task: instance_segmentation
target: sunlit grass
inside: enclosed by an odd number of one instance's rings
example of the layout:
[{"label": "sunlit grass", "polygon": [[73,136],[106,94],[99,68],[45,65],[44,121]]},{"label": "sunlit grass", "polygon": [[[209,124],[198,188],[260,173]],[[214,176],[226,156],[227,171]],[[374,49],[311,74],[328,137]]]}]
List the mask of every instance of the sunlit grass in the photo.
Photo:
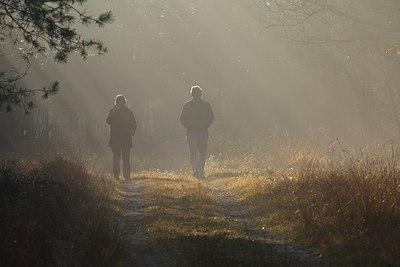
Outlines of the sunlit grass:
[{"label": "sunlit grass", "polygon": [[[278,167],[267,167],[267,171],[243,170],[247,164],[244,160],[236,177],[231,175],[220,181],[228,188],[243,200],[253,221],[260,226],[281,234],[293,242],[314,246],[315,253],[329,256],[338,262],[352,266],[399,266],[400,259],[397,253],[400,249],[400,160],[392,150],[388,153],[365,151],[357,153],[346,150],[321,152],[305,148],[298,149],[285,147],[281,153],[286,155],[285,160],[279,163]],[[221,169],[225,170],[225,163]],[[219,168],[215,166],[213,171]]]},{"label": "sunlit grass", "polygon": [[139,185],[143,194],[147,206],[145,211],[147,220],[146,227],[147,235],[154,237],[161,235],[164,237],[171,237],[185,235],[193,235],[198,236],[207,235],[211,236],[220,235],[224,235],[232,237],[239,237],[241,233],[237,230],[239,226],[228,220],[223,215],[220,207],[213,197],[211,190],[206,187],[200,182],[189,175],[181,175],[169,173],[145,172],[134,178],[138,181]]},{"label": "sunlit grass", "polygon": [[251,241],[246,235],[242,225],[225,214],[211,190],[200,181],[187,174],[183,174],[160,172],[142,172],[133,178],[138,185],[146,206],[144,225],[142,226],[149,248],[161,266],[290,266],[289,260],[274,252],[267,246],[261,243]]},{"label": "sunlit grass", "polygon": [[[187,173],[154,170],[135,173],[130,181],[121,181],[120,185],[134,183],[143,202],[143,219],[139,220],[141,234],[146,240],[147,251],[157,256],[155,262],[170,266],[184,265],[201,266],[222,265],[226,263],[233,265],[262,265],[267,262],[282,266],[282,258],[263,244],[249,240],[243,225],[228,216],[209,184],[226,190],[240,199],[251,221],[256,227],[282,234],[288,241],[312,247],[315,254],[325,256],[340,264],[352,266],[400,266],[398,252],[400,247],[400,159],[393,148],[375,152],[370,149],[357,152],[341,149],[329,149],[324,152],[305,147],[284,146],[277,154],[280,160],[253,155],[234,157],[213,156],[208,160],[206,181],[198,180]],[[98,175],[79,164],[63,159],[56,159],[51,161],[22,161],[14,163],[3,163],[1,171],[2,214],[6,214],[1,223],[3,240],[0,248],[11,256],[8,260],[41,261],[38,248],[48,249],[50,257],[56,255],[59,262],[89,262],[93,259],[124,264],[129,260],[124,251],[124,240],[120,238],[115,225],[118,205],[130,198],[122,198],[119,190],[123,190],[113,179]],[[18,257],[19,253],[28,249],[29,257]],[[53,241],[59,244],[54,248],[47,247]],[[113,206],[110,198],[120,203]]]}]

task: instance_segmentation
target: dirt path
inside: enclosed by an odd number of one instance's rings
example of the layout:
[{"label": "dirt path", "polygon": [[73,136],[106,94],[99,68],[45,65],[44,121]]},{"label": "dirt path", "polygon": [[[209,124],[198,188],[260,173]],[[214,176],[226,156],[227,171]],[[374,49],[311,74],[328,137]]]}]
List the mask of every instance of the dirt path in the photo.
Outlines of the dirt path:
[{"label": "dirt path", "polygon": [[311,255],[308,251],[289,245],[283,241],[283,239],[274,234],[254,225],[249,219],[246,213],[246,207],[241,202],[238,197],[235,196],[223,188],[220,179],[205,179],[204,184],[211,189],[217,200],[222,207],[226,216],[238,223],[242,224],[249,239],[262,242],[269,245],[274,250],[283,255],[287,258],[298,262],[300,266],[317,267],[321,266],[325,267],[330,266],[321,259],[321,258]]},{"label": "dirt path", "polygon": [[129,252],[133,257],[138,266],[156,266],[153,253],[146,248],[148,248],[146,240],[143,235],[143,230],[140,225],[144,225],[143,221],[145,217],[145,210],[146,206],[137,181],[131,180],[129,181],[119,181],[118,183],[120,216],[119,221],[120,219],[121,230],[123,234],[127,239],[129,243]]},{"label": "dirt path", "polygon": [[[313,256],[307,251],[287,244],[279,237],[258,227],[250,221],[246,213],[246,207],[241,203],[239,199],[224,188],[224,183],[222,179],[205,179],[202,183],[213,192],[215,199],[222,208],[224,215],[228,220],[240,225],[245,232],[244,234],[251,240],[258,241],[266,244],[271,248],[288,259],[288,263],[296,262],[296,266],[329,266],[320,258]],[[162,262],[158,256],[162,252],[151,250],[149,244],[144,235],[145,229],[140,228],[146,225],[145,219],[146,203],[140,191],[141,183],[145,183],[145,179],[140,180],[135,179],[128,181],[118,181],[118,204],[120,211],[120,215],[119,219],[122,232],[129,242],[129,253],[134,257],[133,261],[139,266],[160,266],[158,263]]]}]

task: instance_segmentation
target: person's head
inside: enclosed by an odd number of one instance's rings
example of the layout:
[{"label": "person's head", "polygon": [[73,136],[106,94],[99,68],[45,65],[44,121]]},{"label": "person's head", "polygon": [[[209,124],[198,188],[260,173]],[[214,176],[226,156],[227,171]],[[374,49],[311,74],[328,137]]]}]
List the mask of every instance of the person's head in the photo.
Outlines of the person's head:
[{"label": "person's head", "polygon": [[200,86],[196,85],[194,86],[192,86],[190,92],[194,99],[195,98],[200,98],[202,94],[202,90]]},{"label": "person's head", "polygon": [[126,102],[126,98],[121,94],[120,94],[116,96],[115,101],[115,105],[119,106],[119,107],[123,106]]}]

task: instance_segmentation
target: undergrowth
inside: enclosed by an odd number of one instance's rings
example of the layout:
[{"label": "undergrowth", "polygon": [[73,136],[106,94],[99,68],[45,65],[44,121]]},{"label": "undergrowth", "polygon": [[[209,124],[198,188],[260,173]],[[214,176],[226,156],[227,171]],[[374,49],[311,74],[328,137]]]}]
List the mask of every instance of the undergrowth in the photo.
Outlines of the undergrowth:
[{"label": "undergrowth", "polygon": [[282,234],[293,241],[304,245],[313,247],[315,253],[328,257],[338,264],[352,266],[400,266],[400,194],[400,161],[393,152],[389,153],[375,153],[371,151],[362,151],[358,153],[346,150],[322,153],[305,149],[293,149],[286,154],[285,161],[281,162],[279,168],[268,167],[266,172],[260,172],[256,170],[241,171],[237,177],[226,185],[242,198],[249,210],[251,216],[260,226]]},{"label": "undergrowth", "polygon": [[115,213],[109,204],[108,199],[112,189],[109,179],[91,173],[81,164],[61,158],[57,158],[50,161],[42,161],[33,163],[21,160],[3,161],[0,166],[0,212],[1,216],[0,225],[0,266],[122,266],[128,257],[123,240],[119,236],[118,225],[115,220]]}]

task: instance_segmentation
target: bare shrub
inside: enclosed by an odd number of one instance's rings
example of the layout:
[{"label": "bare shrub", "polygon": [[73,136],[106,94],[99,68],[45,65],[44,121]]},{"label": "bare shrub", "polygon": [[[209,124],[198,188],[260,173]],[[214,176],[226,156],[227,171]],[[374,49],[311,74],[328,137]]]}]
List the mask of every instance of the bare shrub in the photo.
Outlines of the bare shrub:
[{"label": "bare shrub", "polygon": [[125,258],[125,251],[114,217],[114,212],[109,203],[108,195],[111,189],[109,181],[103,177],[88,172],[84,166],[78,163],[61,158],[57,158],[52,160],[29,163],[25,161],[7,161],[1,163],[0,174],[0,212],[1,216],[0,225],[0,266],[118,266]]}]

